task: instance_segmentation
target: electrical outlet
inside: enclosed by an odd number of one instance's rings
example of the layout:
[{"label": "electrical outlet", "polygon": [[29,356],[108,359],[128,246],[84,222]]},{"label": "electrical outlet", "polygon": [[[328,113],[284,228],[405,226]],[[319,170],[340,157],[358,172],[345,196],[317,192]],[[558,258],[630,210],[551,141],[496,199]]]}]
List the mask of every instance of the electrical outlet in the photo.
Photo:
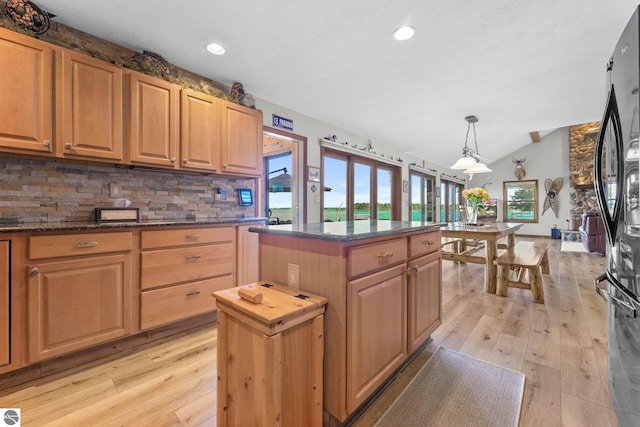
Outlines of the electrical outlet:
[{"label": "electrical outlet", "polygon": [[118,183],[113,182],[115,183],[110,183],[110,188],[109,186],[110,194],[110,198],[120,198],[122,194],[121,185]]},{"label": "electrical outlet", "polygon": [[300,270],[299,265],[289,263],[288,266],[288,275],[287,273],[288,281],[288,286],[296,288],[299,288],[299,278]]}]

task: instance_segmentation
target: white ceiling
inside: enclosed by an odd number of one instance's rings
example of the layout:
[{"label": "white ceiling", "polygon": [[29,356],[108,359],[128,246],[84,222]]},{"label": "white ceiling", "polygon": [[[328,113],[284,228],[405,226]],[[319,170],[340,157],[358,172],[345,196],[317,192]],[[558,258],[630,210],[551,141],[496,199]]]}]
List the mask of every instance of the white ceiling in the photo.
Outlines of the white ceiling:
[{"label": "white ceiling", "polygon": [[[476,127],[480,155],[494,161],[532,142],[528,132],[543,131],[601,119],[605,94],[605,65],[618,38],[637,5],[637,0],[402,0],[327,0],[319,1],[251,0],[109,0],[34,0],[38,6],[57,15],[54,20],[137,51],[149,50],[159,54],[171,63],[230,86],[234,81],[242,82],[248,93],[371,140],[443,166],[450,166],[461,153],[467,127],[464,117],[472,114],[480,117]],[[392,40],[393,31],[405,23],[416,28],[415,38],[403,43]],[[206,44],[216,41],[228,49],[225,56],[213,56],[204,49]]]}]

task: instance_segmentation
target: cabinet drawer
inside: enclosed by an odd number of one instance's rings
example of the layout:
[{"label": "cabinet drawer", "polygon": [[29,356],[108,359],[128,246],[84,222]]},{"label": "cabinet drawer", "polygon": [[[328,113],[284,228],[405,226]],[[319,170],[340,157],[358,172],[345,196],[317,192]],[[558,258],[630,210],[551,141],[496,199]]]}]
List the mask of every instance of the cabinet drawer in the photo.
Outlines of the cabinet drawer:
[{"label": "cabinet drawer", "polygon": [[233,273],[234,256],[232,243],[225,243],[221,244],[207,245],[142,252],[141,257],[141,289],[201,279],[229,274]]},{"label": "cabinet drawer", "polygon": [[349,249],[347,265],[347,272],[349,277],[354,277],[370,271],[372,271],[402,262],[407,259],[407,242],[405,238],[392,240],[368,245],[359,246]]},{"label": "cabinet drawer", "polygon": [[199,228],[172,230],[165,230],[143,231],[141,234],[141,249],[149,249],[200,244],[207,244],[211,243],[232,241],[235,233],[233,227],[222,227],[220,228]]},{"label": "cabinet drawer", "polygon": [[153,327],[168,323],[210,311],[215,310],[215,299],[211,298],[211,293],[217,291],[233,287],[232,275],[226,276],[153,290],[146,291],[141,293],[141,329]]},{"label": "cabinet drawer", "polygon": [[132,251],[132,232],[115,232],[113,233],[97,233],[75,234],[40,236],[33,236],[29,238],[29,258],[33,260],[38,259],[94,254],[124,251]]},{"label": "cabinet drawer", "polygon": [[441,249],[441,232],[438,230],[414,235],[409,237],[409,246],[410,256],[412,257],[429,253],[434,252]]}]

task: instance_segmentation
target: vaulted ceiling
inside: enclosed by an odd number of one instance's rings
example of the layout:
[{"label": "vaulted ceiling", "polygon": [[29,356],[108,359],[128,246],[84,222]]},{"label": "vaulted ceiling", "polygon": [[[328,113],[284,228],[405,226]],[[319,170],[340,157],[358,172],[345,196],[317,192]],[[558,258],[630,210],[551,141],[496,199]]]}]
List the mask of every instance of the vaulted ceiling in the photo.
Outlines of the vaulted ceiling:
[{"label": "vaulted ceiling", "polygon": [[[457,0],[326,0],[322,1],[176,0],[34,0],[42,8],[57,15],[54,20],[137,51],[149,50],[159,54],[171,63],[230,86],[234,81],[242,82],[248,93],[371,140],[447,167],[460,156],[467,127],[464,117],[472,114],[480,117],[476,127],[480,155],[494,161],[531,143],[531,131],[545,132],[564,126],[600,120],[605,99],[605,67],[617,39],[637,5],[637,0],[538,0],[534,1],[488,0],[467,1]],[[398,43],[391,35],[400,25],[411,25],[417,31],[413,39]],[[210,42],[222,43],[228,52],[222,56],[210,55],[204,48]],[[335,128],[327,128],[327,134],[336,132]]]}]

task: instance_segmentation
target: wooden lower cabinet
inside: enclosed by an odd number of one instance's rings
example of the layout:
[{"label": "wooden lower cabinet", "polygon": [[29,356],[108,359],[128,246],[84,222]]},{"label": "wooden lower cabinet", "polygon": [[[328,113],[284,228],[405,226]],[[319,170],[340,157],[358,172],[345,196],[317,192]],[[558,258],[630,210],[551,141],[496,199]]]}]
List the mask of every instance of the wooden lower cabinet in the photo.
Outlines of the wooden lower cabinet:
[{"label": "wooden lower cabinet", "polygon": [[8,365],[11,361],[10,357],[11,353],[10,330],[10,294],[9,251],[10,246],[8,241],[0,241],[0,366]]},{"label": "wooden lower cabinet", "polygon": [[360,407],[409,359],[409,355],[425,343],[440,323],[441,303],[440,230],[428,230],[399,237],[395,235],[354,241],[337,241],[260,233],[260,279],[287,283],[289,264],[298,264],[300,289],[325,297],[329,300],[325,316],[324,411],[330,425],[341,425]]},{"label": "wooden lower cabinet", "polygon": [[407,322],[406,303],[407,299],[406,286],[406,266],[402,264],[348,283],[347,307],[348,313],[347,338],[347,411],[352,412],[360,405],[403,363],[407,356],[406,334]]},{"label": "wooden lower cabinet", "polygon": [[259,234],[247,231],[252,226],[264,224],[260,224],[237,226],[237,243],[236,256],[237,262],[236,286],[241,286],[247,284],[254,283],[259,280]]},{"label": "wooden lower cabinet", "polygon": [[213,300],[211,296],[212,292],[233,287],[232,276],[228,275],[221,277],[215,278],[146,291],[141,293],[141,305],[140,328],[146,329],[173,322],[213,310]]},{"label": "wooden lower cabinet", "polygon": [[131,254],[126,254],[87,257],[80,259],[45,262],[30,265],[28,285],[28,332],[29,362],[34,362],[67,353],[127,335],[131,329]]},{"label": "wooden lower cabinet", "polygon": [[442,290],[441,281],[442,272],[441,261],[441,252],[437,251],[409,262],[408,285],[408,352],[411,353],[424,343],[441,323]]},{"label": "wooden lower cabinet", "polygon": [[188,228],[141,231],[140,277],[140,328],[144,330],[215,310],[215,300],[211,296],[211,292],[234,287],[234,273],[236,262],[235,244],[236,234],[236,227],[208,227],[204,228]]}]

